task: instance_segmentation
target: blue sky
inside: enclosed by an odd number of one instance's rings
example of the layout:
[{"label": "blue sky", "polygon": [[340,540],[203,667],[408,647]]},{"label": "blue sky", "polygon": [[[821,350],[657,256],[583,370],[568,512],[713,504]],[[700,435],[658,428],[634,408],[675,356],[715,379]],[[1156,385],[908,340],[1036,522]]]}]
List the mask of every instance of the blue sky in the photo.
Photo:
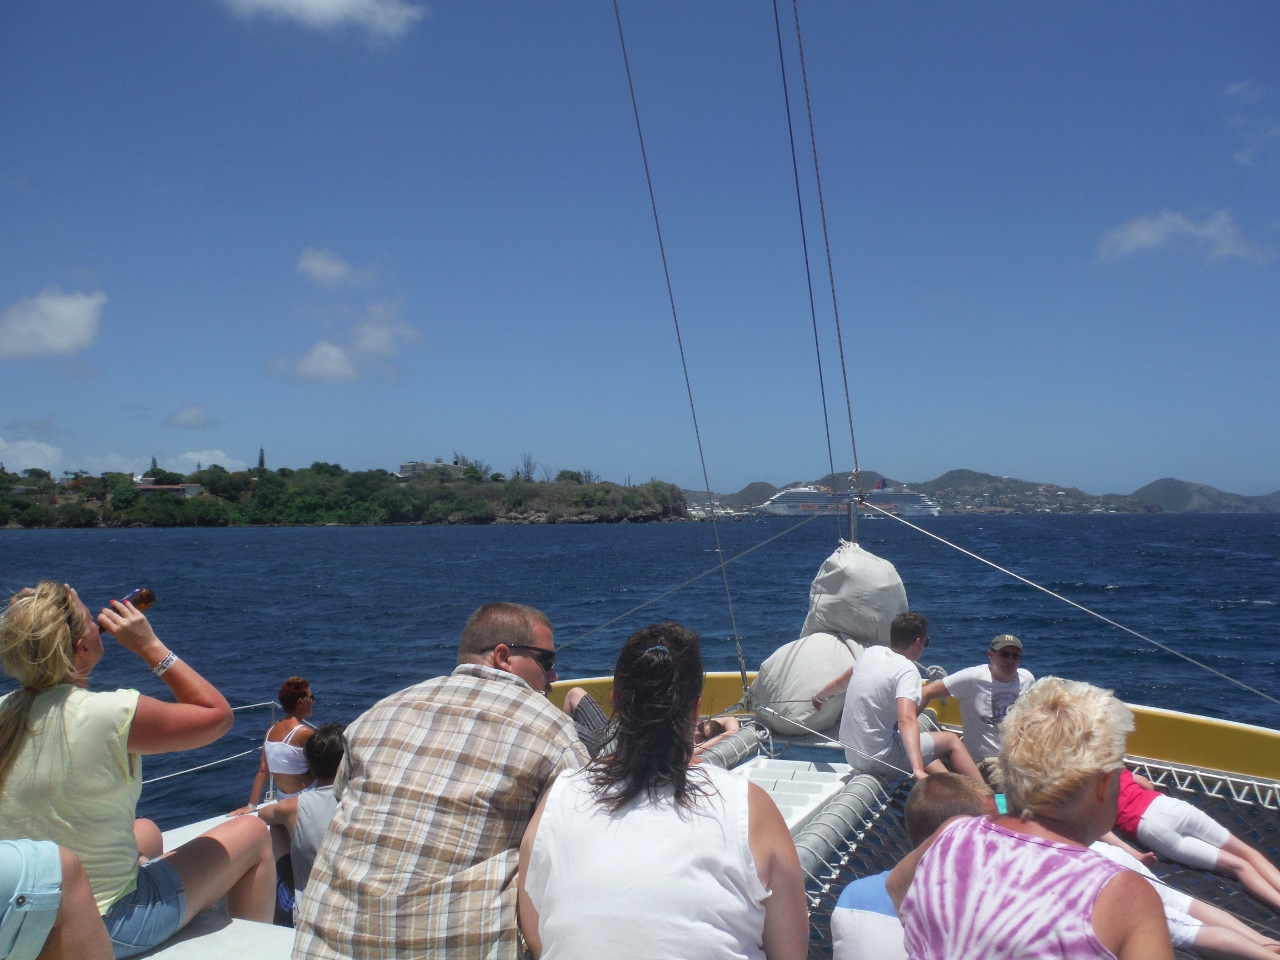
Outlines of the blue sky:
[{"label": "blue sky", "polygon": [[[104,470],[253,464],[261,445],[272,467],[328,460],[358,470],[462,452],[506,471],[526,450],[549,469],[590,468],[609,478],[702,483],[610,4],[387,0],[131,0],[125,3],[4,4],[0,19],[0,458],[9,467]],[[862,467],[923,481],[957,466],[1117,493],[1169,475],[1253,495],[1280,489],[1280,375],[1280,7],[1270,3],[856,4],[802,0],[800,10]],[[622,2],[621,7],[713,489],[818,477],[827,465],[771,4]],[[844,414],[810,160],[800,154],[831,409]],[[794,110],[803,110],[789,5],[781,6]],[[837,466],[850,465],[847,426],[833,419]]]}]

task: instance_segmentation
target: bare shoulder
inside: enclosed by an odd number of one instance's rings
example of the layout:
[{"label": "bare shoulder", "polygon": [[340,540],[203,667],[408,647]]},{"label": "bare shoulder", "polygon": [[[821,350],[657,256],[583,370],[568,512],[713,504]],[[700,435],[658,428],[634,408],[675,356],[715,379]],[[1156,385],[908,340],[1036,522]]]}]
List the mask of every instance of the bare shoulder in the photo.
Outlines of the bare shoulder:
[{"label": "bare shoulder", "polygon": [[1173,955],[1162,903],[1151,883],[1137,873],[1123,869],[1109,880],[1099,894],[1093,908],[1093,927],[1098,940],[1121,960],[1169,960]]}]

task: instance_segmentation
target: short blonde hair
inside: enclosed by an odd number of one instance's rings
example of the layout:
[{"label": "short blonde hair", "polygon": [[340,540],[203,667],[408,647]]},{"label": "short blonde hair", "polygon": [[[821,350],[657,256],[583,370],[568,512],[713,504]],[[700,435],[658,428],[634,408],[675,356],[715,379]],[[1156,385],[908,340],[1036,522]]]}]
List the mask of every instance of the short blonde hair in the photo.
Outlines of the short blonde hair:
[{"label": "short blonde hair", "polygon": [[1110,692],[1082,682],[1046,677],[1037,682],[1011,706],[1002,724],[1002,747],[999,758],[1009,809],[1026,820],[1039,813],[1062,812],[1070,809],[1092,777],[1121,768],[1128,734],[1134,729],[1133,713]]}]

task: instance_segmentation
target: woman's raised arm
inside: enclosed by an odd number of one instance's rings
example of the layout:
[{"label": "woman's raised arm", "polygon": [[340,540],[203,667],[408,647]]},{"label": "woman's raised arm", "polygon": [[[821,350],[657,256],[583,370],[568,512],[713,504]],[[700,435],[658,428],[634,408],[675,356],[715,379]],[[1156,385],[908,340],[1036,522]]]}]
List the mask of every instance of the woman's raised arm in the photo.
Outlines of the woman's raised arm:
[{"label": "woman's raised arm", "polygon": [[110,634],[124,647],[137,655],[164,680],[178,702],[170,703],[146,696],[140,696],[128,739],[128,752],[143,755],[166,753],[198,748],[214,742],[232,727],[234,716],[228,703],[218,690],[186,663],[176,658],[156,636],[145,616],[131,604],[113,600],[110,607],[103,609],[98,618],[99,629]]}]

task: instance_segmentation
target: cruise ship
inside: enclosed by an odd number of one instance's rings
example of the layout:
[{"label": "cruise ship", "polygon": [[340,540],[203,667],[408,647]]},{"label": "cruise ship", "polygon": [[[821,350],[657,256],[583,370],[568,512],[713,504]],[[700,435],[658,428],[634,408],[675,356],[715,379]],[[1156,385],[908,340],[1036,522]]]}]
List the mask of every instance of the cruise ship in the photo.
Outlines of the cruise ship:
[{"label": "cruise ship", "polygon": [[753,512],[783,516],[808,516],[818,513],[835,513],[844,509],[848,499],[846,495],[832,493],[829,488],[812,485],[800,485],[781,490],[764,503],[753,508]]},{"label": "cruise ship", "polygon": [[[816,513],[834,513],[844,510],[848,499],[846,494],[833,493],[829,488],[812,485],[800,485],[781,490],[763,504],[752,508],[755,513],[785,516],[810,516]],[[905,485],[895,489],[881,481],[875,489],[864,494],[866,502],[903,518],[939,516],[940,506],[929,497],[908,489]],[[862,509],[861,514],[868,517],[880,517],[878,511]]]},{"label": "cruise ship", "polygon": [[[882,480],[874,489],[865,495],[866,502],[903,518],[914,518],[940,515],[940,507],[935,501],[923,494],[909,490],[905,485],[895,489],[889,486]],[[878,515],[872,510],[863,510],[863,514]]]}]

